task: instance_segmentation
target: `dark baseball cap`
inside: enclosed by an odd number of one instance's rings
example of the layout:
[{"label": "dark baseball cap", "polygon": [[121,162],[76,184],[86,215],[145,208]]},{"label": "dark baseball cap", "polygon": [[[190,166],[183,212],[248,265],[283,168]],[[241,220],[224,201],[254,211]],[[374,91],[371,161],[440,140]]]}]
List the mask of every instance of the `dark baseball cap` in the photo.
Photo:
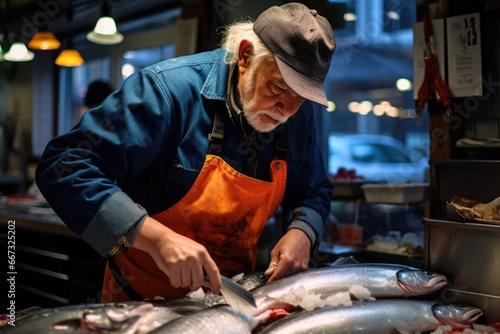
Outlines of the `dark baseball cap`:
[{"label": "dark baseball cap", "polygon": [[325,91],[323,86],[336,45],[332,27],[328,21],[314,10],[300,3],[288,3],[283,5],[271,7],[260,14],[254,23],[253,29],[262,41],[274,54],[280,71],[286,84],[301,97],[326,106],[328,105]]}]

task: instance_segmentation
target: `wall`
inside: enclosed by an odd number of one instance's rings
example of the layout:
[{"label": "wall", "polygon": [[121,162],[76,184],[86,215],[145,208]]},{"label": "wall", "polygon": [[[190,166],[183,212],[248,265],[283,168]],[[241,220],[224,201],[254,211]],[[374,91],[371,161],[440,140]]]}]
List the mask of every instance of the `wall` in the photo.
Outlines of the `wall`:
[{"label": "wall", "polygon": [[33,65],[31,61],[26,63],[8,63],[2,64],[2,71],[8,72],[9,76],[1,75],[0,92],[0,119],[14,119],[17,123],[17,132],[15,136],[14,145],[15,151],[10,153],[8,157],[8,170],[18,170],[23,168],[23,157],[26,153],[26,149],[30,147],[30,136],[32,124],[33,95],[32,74]]}]

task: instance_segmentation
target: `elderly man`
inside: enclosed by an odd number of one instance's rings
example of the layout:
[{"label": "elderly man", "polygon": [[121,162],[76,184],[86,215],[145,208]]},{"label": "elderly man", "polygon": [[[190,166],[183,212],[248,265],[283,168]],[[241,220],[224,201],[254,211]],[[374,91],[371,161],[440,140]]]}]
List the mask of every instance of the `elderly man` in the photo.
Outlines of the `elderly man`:
[{"label": "elderly man", "polygon": [[328,105],[323,85],[335,47],[333,31],[327,20],[299,2],[268,8],[253,22],[238,22],[226,28],[221,49],[164,61],[148,67],[132,75],[98,107],[86,113],[79,124],[68,133],[53,139],[48,145],[37,167],[36,180],[44,196],[65,223],[108,260],[101,302],[156,297],[177,298],[204,285],[217,294],[222,286],[219,274],[230,275],[254,270],[257,242],[267,221],[280,206],[283,211],[283,234],[270,253],[270,264],[265,273],[270,281],[307,269],[311,249],[318,243],[329,208],[332,185],[327,177],[317,140],[313,114],[313,104]]}]

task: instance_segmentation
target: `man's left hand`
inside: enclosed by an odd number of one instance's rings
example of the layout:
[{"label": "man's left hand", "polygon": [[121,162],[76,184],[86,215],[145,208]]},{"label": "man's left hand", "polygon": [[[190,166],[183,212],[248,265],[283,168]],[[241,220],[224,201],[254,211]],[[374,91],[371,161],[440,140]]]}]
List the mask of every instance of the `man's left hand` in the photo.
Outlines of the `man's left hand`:
[{"label": "man's left hand", "polygon": [[304,232],[298,229],[294,229],[292,228],[281,238],[271,252],[271,257],[270,264],[264,275],[269,278],[267,282],[270,282],[295,273],[303,271],[308,268],[311,244],[310,240]]}]

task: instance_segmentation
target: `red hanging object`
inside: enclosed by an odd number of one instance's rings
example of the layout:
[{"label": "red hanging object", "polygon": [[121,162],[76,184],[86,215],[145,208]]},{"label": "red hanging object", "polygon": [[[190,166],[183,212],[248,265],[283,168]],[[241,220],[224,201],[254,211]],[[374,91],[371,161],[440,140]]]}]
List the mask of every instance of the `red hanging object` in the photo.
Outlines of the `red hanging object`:
[{"label": "red hanging object", "polygon": [[451,98],[452,94],[450,88],[442,78],[440,74],[437,58],[432,51],[431,46],[431,38],[433,35],[433,31],[431,21],[428,14],[428,6],[426,2],[423,19],[425,40],[426,44],[424,51],[424,58],[425,68],[424,79],[418,92],[417,109],[420,118],[422,115],[423,109],[428,100],[437,92],[444,106],[448,117],[452,114],[451,107]]}]

